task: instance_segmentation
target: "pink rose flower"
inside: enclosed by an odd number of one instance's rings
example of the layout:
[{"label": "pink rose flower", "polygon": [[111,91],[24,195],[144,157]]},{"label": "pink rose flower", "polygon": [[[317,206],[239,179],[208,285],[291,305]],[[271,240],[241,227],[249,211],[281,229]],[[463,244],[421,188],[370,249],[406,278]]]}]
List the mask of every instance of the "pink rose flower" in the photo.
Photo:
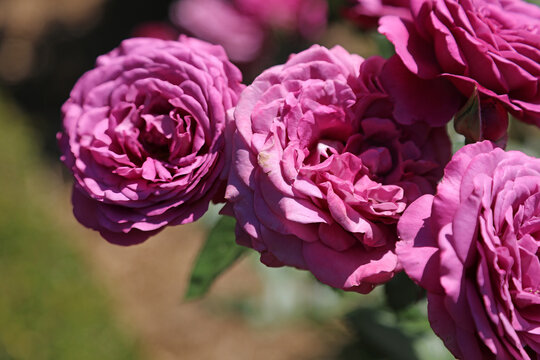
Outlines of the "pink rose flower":
[{"label": "pink rose flower", "polygon": [[540,126],[540,7],[518,0],[411,0],[412,20],[391,16],[382,18],[379,31],[387,36],[395,46],[396,51],[410,71],[425,79],[440,76],[449,78],[466,97],[470,96],[476,86],[482,98],[495,100],[517,117],[525,121]]},{"label": "pink rose flower", "polygon": [[[226,196],[229,201],[227,212],[237,218],[237,242],[261,252],[261,262],[269,266],[287,265],[309,270],[322,282],[334,287],[366,293],[371,291],[375,285],[388,281],[399,269],[394,249],[397,238],[396,223],[408,203],[425,193],[433,193],[437,181],[442,175],[442,168],[450,156],[450,144],[444,128],[431,126],[419,121],[411,125],[400,125],[394,118],[394,101],[386,92],[380,74],[386,74],[389,79],[401,80],[400,69],[408,73],[399,62],[373,58],[366,61],[340,47],[329,49],[316,45],[292,57],[285,64],[265,70],[243,93],[234,113],[237,130],[234,136],[233,159]],[[417,105],[430,103],[425,99]]]},{"label": "pink rose flower", "polygon": [[278,30],[290,33],[297,32],[305,38],[312,39],[320,35],[326,27],[327,19],[327,5],[326,0],[178,0],[171,6],[170,17],[172,22],[189,33],[201,39],[223,46],[233,61],[245,63],[255,61],[261,54],[272,30]]},{"label": "pink rose flower", "polygon": [[444,177],[435,196],[425,195],[410,205],[399,221],[398,230],[403,241],[398,242],[396,251],[404,269],[410,277],[427,290],[429,319],[433,329],[457,358],[466,360],[489,359],[540,359],[540,268],[538,232],[540,228],[540,161],[516,151],[505,152],[486,141],[466,146],[457,152],[446,168]]},{"label": "pink rose flower", "polygon": [[307,38],[313,38],[322,33],[326,27],[328,12],[328,6],[326,0],[234,0],[236,7],[242,12],[250,15],[257,19],[261,23],[273,28],[291,31],[299,31],[301,35]]},{"label": "pink rose flower", "polygon": [[166,23],[162,22],[144,22],[135,27],[132,33],[132,37],[147,37],[160,39],[165,40],[174,40],[178,39],[179,35],[178,31],[171,26]]},{"label": "pink rose flower", "polygon": [[254,60],[259,54],[263,46],[266,34],[265,29],[257,20],[239,10],[230,2],[223,0],[180,0],[172,5],[170,15],[172,22],[197,37],[206,41],[223,46],[231,60],[239,62],[249,62]]},{"label": "pink rose flower", "polygon": [[354,5],[345,11],[345,16],[353,21],[362,28],[368,29],[377,27],[380,18],[387,15],[393,15],[409,19],[411,18],[409,4],[410,0],[354,0]]},{"label": "pink rose flower", "polygon": [[196,220],[207,210],[209,202],[214,198],[223,200],[226,165],[224,134],[226,126],[226,111],[235,106],[242,88],[240,71],[228,61],[222,48],[182,36],[178,42],[146,38],[128,39],[111,52],[98,58],[96,67],[82,76],[75,85],[68,100],[63,106],[63,132],[59,134],[59,141],[63,155],[62,160],[74,175],[73,203],[75,216],[84,225],[98,231],[110,242],[126,245],[142,242],[168,225],[184,224]]}]

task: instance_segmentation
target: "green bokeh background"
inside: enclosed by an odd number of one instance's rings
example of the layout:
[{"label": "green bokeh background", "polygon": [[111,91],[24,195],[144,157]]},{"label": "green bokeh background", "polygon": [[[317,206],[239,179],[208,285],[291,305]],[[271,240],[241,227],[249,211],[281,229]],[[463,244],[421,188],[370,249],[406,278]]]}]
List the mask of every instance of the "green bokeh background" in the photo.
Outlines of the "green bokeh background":
[{"label": "green bokeh background", "polygon": [[62,190],[57,187],[63,184],[56,174],[46,168],[47,161],[40,155],[38,138],[27,125],[25,117],[0,94],[0,307],[0,359],[56,360],[139,359],[137,343],[119,330],[106,293],[92,276],[80,253],[67,243],[75,236],[62,222],[55,210],[58,205],[50,195]]}]

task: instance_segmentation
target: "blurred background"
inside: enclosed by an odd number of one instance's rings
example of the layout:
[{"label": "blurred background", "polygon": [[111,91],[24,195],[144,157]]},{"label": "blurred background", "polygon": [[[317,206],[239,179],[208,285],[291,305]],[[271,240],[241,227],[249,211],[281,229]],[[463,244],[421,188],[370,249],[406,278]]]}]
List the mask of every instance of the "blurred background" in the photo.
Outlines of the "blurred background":
[{"label": "blurred background", "polygon": [[[78,225],[70,211],[71,178],[58,160],[55,135],[61,128],[60,109],[74,83],[86,71],[92,68],[96,57],[115,48],[123,39],[133,36],[151,36],[174,40],[181,32],[222,45],[243,71],[246,84],[268,66],[284,62],[290,53],[303,50],[314,42],[329,46],[339,44],[358,55],[388,54],[389,48],[373,31],[373,18],[353,11],[346,1],[304,0],[259,1],[251,0],[156,0],[151,3],[141,0],[0,0],[0,360],[17,359],[151,359],[440,359],[451,358],[429,329],[422,300],[412,307],[406,306],[422,297],[402,278],[366,296],[337,292],[314,281],[310,274],[290,269],[268,269],[258,263],[257,255],[249,254],[217,280],[209,294],[201,300],[186,302],[183,298],[192,264],[215,217],[211,214],[194,224],[170,228],[144,244],[126,248],[110,245],[95,232]],[[538,156],[537,129],[513,125],[510,146]],[[344,14],[356,21],[356,25],[343,19]]]}]

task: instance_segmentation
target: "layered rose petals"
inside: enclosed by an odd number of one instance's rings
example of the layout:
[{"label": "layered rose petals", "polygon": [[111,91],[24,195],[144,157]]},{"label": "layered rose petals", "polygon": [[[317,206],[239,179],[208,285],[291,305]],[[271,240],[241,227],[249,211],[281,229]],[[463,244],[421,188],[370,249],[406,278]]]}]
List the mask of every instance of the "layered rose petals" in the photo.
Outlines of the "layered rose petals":
[{"label": "layered rose petals", "polygon": [[519,152],[506,152],[495,148],[487,141],[466,146],[455,154],[448,166],[435,196],[425,195],[411,204],[399,221],[398,228],[402,241],[396,246],[399,259],[408,275],[428,291],[428,313],[432,327],[458,359],[538,359],[540,352],[540,244],[539,240],[540,222],[540,160],[529,157]]},{"label": "layered rose petals", "polygon": [[58,135],[64,162],[74,175],[73,205],[76,217],[82,224],[99,231],[108,241],[126,245],[141,242],[167,225],[182,224],[196,220],[207,210],[209,202],[215,197],[222,200],[227,160],[223,153],[225,148],[224,132],[227,125],[226,111],[234,106],[243,87],[239,70],[228,61],[222,48],[184,37],[177,41],[137,38],[124,41],[118,48],[98,58],[96,68],[83,75],[72,91],[69,99],[62,108],[64,131]]},{"label": "layered rose petals", "polygon": [[397,53],[412,72],[423,78],[432,78],[438,76],[449,78],[466,97],[470,97],[476,87],[482,98],[500,103],[509,111],[522,120],[540,126],[540,7],[520,0],[411,0],[412,21],[402,17],[390,16],[382,18],[379,31],[386,35],[395,46]]},{"label": "layered rose petals", "polygon": [[[329,50],[318,45],[292,57],[286,64],[265,70],[243,93],[234,114],[237,130],[234,136],[233,161],[226,196],[230,202],[228,210],[238,219],[237,234],[239,243],[261,252],[261,261],[270,266],[287,265],[309,270],[321,281],[333,287],[367,293],[376,285],[389,280],[399,268],[394,251],[397,221],[408,204],[422,194],[432,193],[450,154],[450,145],[444,128],[430,126],[418,119],[411,125],[402,125],[395,120],[393,98],[386,92],[384,84],[389,78],[400,82],[399,69],[406,70],[399,62],[373,58],[366,61],[338,47]],[[429,110],[417,108],[415,115],[430,114]]]},{"label": "layered rose petals", "polygon": [[393,15],[409,19],[411,18],[409,4],[410,0],[355,0],[350,2],[353,4],[345,12],[346,17],[353,21],[362,28],[367,29],[376,28],[381,17],[388,15]]},{"label": "layered rose petals", "polygon": [[322,0],[232,0],[238,10],[243,13],[251,16],[263,25],[280,30],[297,31],[303,36],[307,38],[313,38],[320,35],[326,26],[328,13],[328,5],[326,1]]},{"label": "layered rose petals", "polygon": [[326,28],[328,13],[328,6],[326,0],[178,0],[171,6],[170,17],[173,23],[198,38],[223,46],[232,60],[238,62],[253,62],[264,53],[268,53],[268,45],[271,40],[271,32],[276,31],[291,35],[296,33],[307,39],[314,39],[320,36]]},{"label": "layered rose petals", "polygon": [[178,0],[171,5],[170,17],[173,23],[200,39],[223,46],[232,61],[241,62],[249,62],[254,60],[261,52],[265,39],[265,30],[257,20],[237,9],[232,2],[224,0]]}]

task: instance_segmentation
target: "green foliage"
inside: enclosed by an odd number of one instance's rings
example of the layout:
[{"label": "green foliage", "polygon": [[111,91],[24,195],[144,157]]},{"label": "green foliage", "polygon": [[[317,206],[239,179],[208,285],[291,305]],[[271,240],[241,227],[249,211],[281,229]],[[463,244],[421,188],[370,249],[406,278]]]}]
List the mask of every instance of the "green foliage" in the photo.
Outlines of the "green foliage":
[{"label": "green foliage", "polygon": [[4,103],[0,97],[0,185],[2,192],[0,200],[0,281],[0,359],[79,360],[118,360],[139,359],[135,344],[120,333],[109,310],[109,304],[102,290],[97,287],[79,254],[69,244],[76,237],[60,224],[53,197],[55,177],[44,170],[35,141],[29,129],[25,128],[23,117]]},{"label": "green foliage", "polygon": [[506,150],[516,150],[521,151],[530,156],[540,158],[540,143],[538,140],[540,137],[540,128],[535,125],[528,124],[511,117],[510,122],[509,141]]},{"label": "green foliage", "polygon": [[329,17],[330,21],[343,21],[343,13],[346,8],[351,4],[348,0],[330,0],[332,1],[328,1],[329,13]]},{"label": "green foliage", "polygon": [[235,220],[227,216],[223,216],[211,231],[199,254],[193,269],[187,290],[185,294],[185,299],[190,300],[199,298],[206,294],[215,279],[239,259],[241,255],[245,253],[247,248],[237,245],[235,241]]},{"label": "green foliage", "polygon": [[387,305],[395,311],[400,311],[417,302],[424,294],[421,288],[413,283],[404,272],[400,272],[389,282],[385,284],[384,288],[386,297]]},{"label": "green foliage", "polygon": [[384,35],[374,32],[373,37],[378,48],[378,51],[381,56],[387,59],[391,57],[395,54],[395,50],[394,46]]},{"label": "green foliage", "polygon": [[14,358],[8,353],[7,352],[3,345],[3,344],[0,343],[0,360],[14,360]]},{"label": "green foliage", "polygon": [[418,360],[419,358],[413,346],[414,338],[406,334],[396,326],[384,323],[381,318],[383,314],[380,310],[369,308],[361,308],[349,313],[346,317],[346,323],[356,336],[356,342],[352,343],[349,347],[344,348],[338,359],[352,359],[354,354],[356,358],[360,359],[383,360],[381,359],[402,360]]},{"label": "green foliage", "polygon": [[335,358],[339,360],[418,360],[450,360],[454,358],[443,345],[440,339],[433,333],[426,316],[426,301],[422,300],[414,305],[405,307],[398,313],[391,311],[383,306],[374,304],[365,304],[348,314],[345,318],[345,323],[354,335],[354,339],[340,350]]}]

